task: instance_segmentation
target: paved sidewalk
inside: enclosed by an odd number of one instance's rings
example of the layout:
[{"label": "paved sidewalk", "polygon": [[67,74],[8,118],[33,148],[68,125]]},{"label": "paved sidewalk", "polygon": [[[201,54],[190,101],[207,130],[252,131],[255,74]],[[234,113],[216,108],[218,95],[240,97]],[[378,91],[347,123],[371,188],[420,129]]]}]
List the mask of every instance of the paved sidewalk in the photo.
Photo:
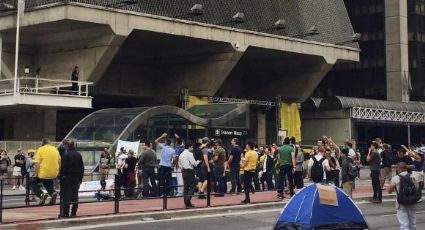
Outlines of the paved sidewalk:
[{"label": "paved sidewalk", "polygon": [[[3,223],[24,222],[40,220],[48,220],[57,219],[59,212],[59,208],[58,204],[53,206],[35,206],[24,208],[3,210]],[[120,213],[133,213],[144,212],[163,211],[163,200],[162,199],[129,200],[124,200],[120,201]],[[87,204],[80,204],[78,212],[78,216],[100,216],[113,214],[114,210],[114,201],[107,202],[99,202]],[[237,205],[241,205],[241,202],[244,198],[244,194],[227,194],[223,197],[211,197],[211,207],[220,207]],[[277,202],[281,202],[276,197],[276,192],[272,191],[258,192],[250,196],[253,204]],[[372,193],[371,185],[361,184],[356,187],[354,194],[354,199],[359,200],[367,200]],[[168,198],[167,205],[167,210],[177,210],[184,209],[183,198],[179,197],[180,198]],[[206,199],[199,199],[195,196],[192,200],[194,204],[197,208],[207,208],[207,203]],[[386,191],[384,191],[384,195],[387,195]]]}]

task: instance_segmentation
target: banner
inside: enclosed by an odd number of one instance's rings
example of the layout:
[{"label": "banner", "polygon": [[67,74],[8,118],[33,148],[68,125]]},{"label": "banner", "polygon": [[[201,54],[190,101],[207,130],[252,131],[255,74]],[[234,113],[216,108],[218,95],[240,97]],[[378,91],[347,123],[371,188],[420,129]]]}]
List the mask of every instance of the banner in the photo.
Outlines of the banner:
[{"label": "banner", "polygon": [[[79,190],[79,197],[94,197],[96,193],[96,191],[101,190],[101,187],[100,180],[96,180],[98,181],[86,181],[81,183]],[[114,189],[114,179],[107,179],[106,181],[106,185],[105,190]]]},{"label": "banner", "polygon": [[135,154],[136,157],[138,154],[140,143],[139,141],[133,142],[131,142],[119,140],[117,146],[117,152],[119,152],[121,148],[124,148],[126,151],[127,153],[129,150],[133,150]]}]

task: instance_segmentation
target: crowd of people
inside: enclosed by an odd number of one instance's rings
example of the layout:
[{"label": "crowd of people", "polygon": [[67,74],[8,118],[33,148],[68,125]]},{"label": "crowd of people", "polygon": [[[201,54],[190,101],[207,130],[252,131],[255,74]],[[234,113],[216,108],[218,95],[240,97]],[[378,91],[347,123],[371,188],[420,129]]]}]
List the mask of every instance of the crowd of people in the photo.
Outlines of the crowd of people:
[{"label": "crowd of people", "polygon": [[[360,177],[360,171],[365,163],[369,166],[373,195],[369,202],[378,204],[382,203],[382,190],[387,189],[389,193],[397,191],[397,214],[401,225],[413,226],[415,222],[413,210],[417,202],[421,201],[420,192],[424,186],[424,161],[425,145],[415,149],[401,145],[401,149],[396,149],[379,138],[373,141],[365,154],[365,162],[361,158],[361,154],[353,148],[353,144],[347,140],[344,146],[338,146],[331,138],[324,136],[309,150],[301,148],[294,137],[286,137],[281,145],[259,146],[251,141],[242,146],[238,138],[231,139],[231,146],[228,150],[221,139],[212,140],[206,137],[194,142],[184,141],[176,134],[171,138],[166,132],[153,142],[159,151],[159,161],[151,143],[144,143],[142,152],[138,158],[134,150],[121,148],[114,157],[106,147],[100,156],[99,167],[100,184],[101,188],[97,195],[100,198],[119,196],[115,198],[132,199],[139,197],[182,196],[186,208],[193,208],[192,196],[204,200],[208,192],[217,197],[221,197],[228,193],[245,193],[245,199],[241,201],[244,205],[251,203],[250,194],[263,190],[274,190],[278,199],[295,196],[296,191],[304,187],[305,180],[315,183],[332,184],[340,188],[351,198],[355,187],[356,179]],[[28,150],[27,158],[22,150],[18,150],[13,163],[4,150],[0,150],[0,178],[7,177],[8,168],[12,166],[13,184],[12,189],[31,189],[34,194],[33,201],[37,198],[42,206],[50,196],[50,204],[55,204],[59,194],[55,189],[55,182],[60,180],[61,192],[60,196],[64,205],[60,213],[62,217],[76,216],[78,205],[78,191],[84,175],[84,166],[81,154],[76,149],[76,143],[72,140],[65,140],[59,148],[53,147],[48,139],[43,139],[42,146],[36,150]],[[111,172],[116,175],[113,187],[107,188],[107,180]],[[408,188],[416,191],[414,195],[409,193]],[[118,189],[118,193],[114,192],[114,187]],[[392,174],[395,168],[396,174]],[[45,188],[45,194],[41,188]]]}]

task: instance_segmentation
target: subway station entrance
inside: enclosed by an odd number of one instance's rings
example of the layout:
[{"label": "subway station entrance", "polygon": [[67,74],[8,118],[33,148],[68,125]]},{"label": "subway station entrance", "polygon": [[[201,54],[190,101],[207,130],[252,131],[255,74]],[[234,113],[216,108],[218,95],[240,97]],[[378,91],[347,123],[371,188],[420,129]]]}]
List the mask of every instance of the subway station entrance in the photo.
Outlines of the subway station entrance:
[{"label": "subway station entrance", "polygon": [[87,116],[78,123],[70,132],[65,139],[74,139],[78,141],[78,149],[82,153],[85,164],[87,168],[93,168],[99,160],[101,152],[105,148],[109,148],[110,153],[115,153],[117,149],[118,140],[127,141],[153,142],[160,135],[165,132],[171,135],[178,134],[182,139],[195,141],[205,136],[223,139],[226,143],[230,138],[237,137],[242,139],[249,138],[249,105],[245,103],[236,103],[226,104],[222,104],[196,105],[187,110],[172,106],[141,107],[137,108],[114,108],[99,110]]}]

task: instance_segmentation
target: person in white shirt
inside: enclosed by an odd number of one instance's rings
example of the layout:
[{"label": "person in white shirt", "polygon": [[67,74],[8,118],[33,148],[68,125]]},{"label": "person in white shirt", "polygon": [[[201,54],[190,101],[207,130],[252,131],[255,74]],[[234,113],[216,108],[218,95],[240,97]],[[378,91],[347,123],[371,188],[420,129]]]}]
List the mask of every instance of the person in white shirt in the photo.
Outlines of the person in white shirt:
[{"label": "person in white shirt", "polygon": [[[324,147],[319,147],[317,151],[317,154],[311,157],[308,164],[308,174],[309,178],[313,180],[315,183],[319,183],[321,181],[326,181],[326,172],[329,171],[330,171],[330,167],[329,162],[327,159],[322,160],[323,157],[324,159],[325,149]],[[314,158],[319,162],[322,162],[323,172],[323,174],[321,175],[312,175],[312,170],[314,163],[313,157]],[[318,179],[313,179],[316,177],[321,177]]]},{"label": "person in white shirt", "polygon": [[180,154],[178,162],[179,166],[182,171],[183,177],[184,191],[183,189],[184,199],[184,203],[186,208],[194,208],[194,206],[191,202],[192,195],[194,194],[195,186],[195,178],[194,167],[196,167],[200,162],[201,161],[196,161],[193,154],[193,144],[191,143],[187,143],[186,142],[184,151]]},{"label": "person in white shirt", "polygon": [[[398,198],[396,200],[397,217],[399,221],[401,230],[411,230],[416,229],[416,208],[417,204],[409,205],[398,204]],[[405,177],[409,175],[412,179],[413,183],[414,183],[416,188],[418,188],[418,181],[422,180],[420,174],[415,173],[409,174],[406,163],[401,162],[397,164],[397,171],[398,175],[394,176],[391,181],[391,183],[388,189],[388,193],[390,194],[396,191],[397,197],[399,196],[400,186],[401,177]]]}]

